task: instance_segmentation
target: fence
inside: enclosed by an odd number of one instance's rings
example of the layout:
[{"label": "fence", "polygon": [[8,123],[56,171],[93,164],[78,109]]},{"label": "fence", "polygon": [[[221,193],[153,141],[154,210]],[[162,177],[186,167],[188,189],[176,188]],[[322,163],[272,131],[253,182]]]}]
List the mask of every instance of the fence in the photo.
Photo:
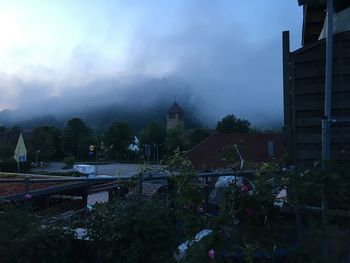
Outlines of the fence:
[{"label": "fence", "polygon": [[[0,173],[3,179],[0,179],[0,200],[5,204],[12,204],[18,206],[23,206],[42,216],[54,216],[61,215],[65,218],[81,213],[92,208],[93,204],[108,202],[117,197],[122,198],[136,197],[151,200],[155,200],[166,197],[169,193],[171,185],[169,181],[173,175],[163,174],[154,176],[149,173],[140,173],[131,177],[122,176],[114,177],[94,177],[90,178],[82,177],[62,177],[39,175],[8,173]],[[206,205],[209,205],[210,195],[214,188],[218,178],[222,176],[230,176],[243,177],[249,180],[254,180],[254,170],[248,171],[204,173],[198,173],[197,182],[202,185],[205,193]],[[330,214],[348,217],[350,212],[337,210],[329,210]],[[308,211],[312,213],[321,212],[321,207],[304,207],[303,212]],[[286,171],[275,171],[278,173],[282,173]]]},{"label": "fence", "polygon": [[[169,180],[171,176],[166,174],[154,176],[148,173],[141,173],[132,177],[97,177],[93,178],[79,177],[57,177],[41,175],[6,173],[1,173],[3,179],[0,179],[0,197],[4,204],[12,204],[18,206],[24,206],[25,209],[30,209],[39,216],[66,219],[82,214],[92,208],[93,205],[97,203],[109,202],[116,197],[122,198],[135,197],[151,200],[167,197],[168,192]],[[206,186],[206,201],[210,190],[214,185],[218,177],[233,175],[233,172],[223,172],[221,173],[202,173],[198,174],[198,182]],[[246,171],[235,173],[247,176],[251,175],[254,171]]]}]

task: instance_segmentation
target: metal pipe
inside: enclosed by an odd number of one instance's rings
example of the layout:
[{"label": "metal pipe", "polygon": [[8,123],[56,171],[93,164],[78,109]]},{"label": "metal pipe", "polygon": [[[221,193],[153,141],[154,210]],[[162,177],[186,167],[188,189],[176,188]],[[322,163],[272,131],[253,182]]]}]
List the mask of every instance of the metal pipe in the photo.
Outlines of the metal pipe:
[{"label": "metal pipe", "polygon": [[[324,170],[326,167],[326,163],[330,158],[330,135],[331,113],[332,105],[331,107],[332,91],[333,62],[333,10],[334,12],[333,0],[327,0],[327,27],[326,50],[326,60],[325,83],[325,88],[324,113],[324,117],[322,121],[322,166]],[[322,201],[322,221],[324,229],[323,246],[323,257],[325,262],[329,262],[329,234],[327,214],[328,207],[328,203],[327,196],[323,188]]]},{"label": "metal pipe", "polygon": [[98,153],[97,144],[95,146],[95,172],[94,170],[95,174],[96,177],[98,173],[97,172],[98,163],[97,165],[98,159],[98,155],[97,157]]},{"label": "metal pipe", "polygon": [[153,147],[153,161],[154,165],[156,161],[156,146],[155,148],[156,144],[154,142]]},{"label": "metal pipe", "polygon": [[325,90],[324,113],[324,119],[322,122],[322,155],[323,167],[326,160],[329,160],[330,156],[330,133],[331,111],[332,87],[333,63],[333,11],[334,7],[333,4],[333,0],[327,0],[327,26],[326,49],[326,60],[325,83]]},{"label": "metal pipe", "polygon": [[159,164],[159,146],[161,146],[159,143],[157,146],[157,164]]}]

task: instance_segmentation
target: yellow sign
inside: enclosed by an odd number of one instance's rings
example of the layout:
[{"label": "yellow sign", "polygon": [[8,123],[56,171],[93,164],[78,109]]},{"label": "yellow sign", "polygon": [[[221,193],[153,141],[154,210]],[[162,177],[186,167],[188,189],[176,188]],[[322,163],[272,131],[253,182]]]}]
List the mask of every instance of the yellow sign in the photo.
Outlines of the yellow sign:
[{"label": "yellow sign", "polygon": [[21,133],[18,140],[16,148],[14,154],[14,159],[18,162],[25,162],[26,160],[27,155],[27,151],[22,134],[23,133]]},{"label": "yellow sign", "polygon": [[95,146],[94,145],[90,145],[89,149],[91,153],[92,152],[95,150]]}]

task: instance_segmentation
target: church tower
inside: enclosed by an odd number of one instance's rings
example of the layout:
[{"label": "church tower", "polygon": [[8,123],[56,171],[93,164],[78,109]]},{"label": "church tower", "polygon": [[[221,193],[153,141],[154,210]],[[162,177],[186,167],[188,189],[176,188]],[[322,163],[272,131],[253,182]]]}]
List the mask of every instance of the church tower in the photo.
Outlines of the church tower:
[{"label": "church tower", "polygon": [[184,112],[177,102],[174,102],[174,103],[169,109],[167,112],[167,130],[172,129],[176,127],[180,127],[183,131],[184,129]]}]

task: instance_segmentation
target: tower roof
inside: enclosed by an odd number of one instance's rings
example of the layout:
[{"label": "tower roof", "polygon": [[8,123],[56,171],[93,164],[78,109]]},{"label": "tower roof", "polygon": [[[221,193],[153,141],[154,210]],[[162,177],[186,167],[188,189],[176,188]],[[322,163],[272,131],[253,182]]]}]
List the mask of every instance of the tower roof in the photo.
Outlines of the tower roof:
[{"label": "tower roof", "polygon": [[184,112],[180,106],[179,106],[177,102],[174,102],[172,106],[171,106],[167,112],[168,114],[175,113],[184,114]]}]

